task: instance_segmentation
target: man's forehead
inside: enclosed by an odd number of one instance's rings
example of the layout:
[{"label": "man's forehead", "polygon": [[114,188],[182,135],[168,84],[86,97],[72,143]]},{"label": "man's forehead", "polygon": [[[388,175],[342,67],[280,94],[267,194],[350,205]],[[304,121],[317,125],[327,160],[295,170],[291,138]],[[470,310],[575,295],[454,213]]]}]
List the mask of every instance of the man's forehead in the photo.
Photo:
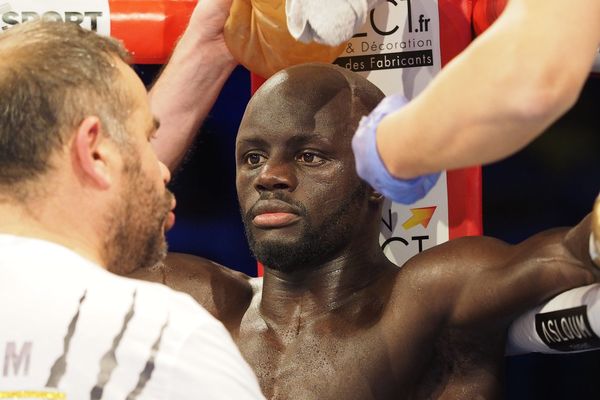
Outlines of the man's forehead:
[{"label": "man's forehead", "polygon": [[242,120],[242,126],[248,125],[258,128],[268,128],[272,127],[285,128],[294,126],[303,131],[312,131],[316,124],[327,125],[345,122],[352,118],[353,110],[353,99],[349,90],[340,89],[334,92],[325,93],[318,90],[307,92],[301,91],[277,90],[282,88],[275,88],[271,91],[263,93],[251,100]]},{"label": "man's forehead", "polygon": [[368,87],[373,85],[359,76],[348,75],[344,70],[328,65],[318,65],[310,64],[290,68],[275,75],[258,90],[249,103],[241,123],[237,139],[245,139],[270,136],[270,140],[285,138],[287,140],[296,135],[316,133],[331,140],[344,140],[352,134],[360,117],[371,110],[363,104],[362,96],[374,97],[370,90],[357,89],[358,83]]},{"label": "man's forehead", "polygon": [[291,108],[274,105],[265,109],[256,108],[245,115],[239,130],[237,139],[239,143],[252,141],[257,142],[262,140],[264,145],[268,142],[272,143],[276,141],[292,144],[299,144],[311,142],[327,144],[345,137],[344,133],[350,125],[348,119],[348,113],[344,113],[333,107],[321,104],[318,108],[311,104],[303,105]]},{"label": "man's forehead", "polygon": [[311,143],[316,144],[330,145],[334,143],[333,138],[329,135],[323,134],[323,132],[314,131],[310,132],[297,130],[286,132],[282,131],[274,132],[267,132],[264,130],[247,130],[238,134],[237,141],[237,145],[243,145],[263,147],[271,145],[274,141],[280,141],[292,146],[296,145],[300,146]]}]

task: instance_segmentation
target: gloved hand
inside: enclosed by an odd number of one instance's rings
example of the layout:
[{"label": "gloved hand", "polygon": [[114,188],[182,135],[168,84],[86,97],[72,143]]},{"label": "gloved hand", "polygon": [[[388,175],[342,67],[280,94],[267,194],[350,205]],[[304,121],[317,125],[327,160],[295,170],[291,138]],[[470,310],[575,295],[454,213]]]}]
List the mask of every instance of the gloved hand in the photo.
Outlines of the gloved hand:
[{"label": "gloved hand", "polygon": [[378,4],[386,0],[286,0],[286,7],[287,23],[289,31],[294,38],[304,43],[315,42],[331,46],[336,46],[349,40],[365,22],[369,11]]},{"label": "gloved hand", "polygon": [[[422,176],[407,180],[396,178],[389,173],[380,157],[376,143],[376,129],[381,120],[387,115],[404,107],[409,102],[404,96],[397,94],[384,98],[376,108],[367,116],[362,118],[352,141],[352,145],[356,162],[356,168],[359,176],[366,181],[377,191],[397,203],[410,204],[424,197],[438,180],[440,173]],[[398,153],[398,157],[403,156]]]}]

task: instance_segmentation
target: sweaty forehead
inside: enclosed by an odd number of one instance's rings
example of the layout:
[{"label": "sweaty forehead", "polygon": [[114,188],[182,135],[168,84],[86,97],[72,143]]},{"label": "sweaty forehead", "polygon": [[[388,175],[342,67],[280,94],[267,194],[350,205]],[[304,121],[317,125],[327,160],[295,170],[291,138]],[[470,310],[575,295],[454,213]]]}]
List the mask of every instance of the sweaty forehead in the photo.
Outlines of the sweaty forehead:
[{"label": "sweaty forehead", "polygon": [[244,115],[240,129],[240,136],[276,132],[281,135],[314,132],[332,139],[342,137],[352,132],[359,117],[366,112],[356,97],[353,85],[344,74],[337,69],[321,65],[308,65],[289,69],[277,74],[263,85],[251,100]]}]

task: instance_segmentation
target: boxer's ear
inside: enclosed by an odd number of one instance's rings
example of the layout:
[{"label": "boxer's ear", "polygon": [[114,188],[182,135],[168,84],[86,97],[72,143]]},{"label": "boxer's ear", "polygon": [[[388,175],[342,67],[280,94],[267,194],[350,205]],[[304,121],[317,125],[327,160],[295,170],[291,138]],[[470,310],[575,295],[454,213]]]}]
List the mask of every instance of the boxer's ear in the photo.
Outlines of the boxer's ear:
[{"label": "boxer's ear", "polygon": [[369,199],[371,202],[380,203],[384,201],[385,197],[380,193],[376,191],[372,188],[369,188],[370,193],[369,195]]}]

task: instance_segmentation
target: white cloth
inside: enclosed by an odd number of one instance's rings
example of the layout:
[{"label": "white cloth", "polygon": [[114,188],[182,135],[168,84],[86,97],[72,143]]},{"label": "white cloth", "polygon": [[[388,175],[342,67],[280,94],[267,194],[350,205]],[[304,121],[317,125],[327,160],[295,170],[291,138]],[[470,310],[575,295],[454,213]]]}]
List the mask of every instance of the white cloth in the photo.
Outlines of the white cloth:
[{"label": "white cloth", "polygon": [[26,391],[56,391],[71,399],[263,399],[256,378],[242,357],[225,328],[189,296],[160,285],[116,276],[63,247],[49,242],[0,234],[0,393],[20,391],[20,398],[33,398],[35,393],[27,395]]},{"label": "white cloth", "polygon": [[336,46],[350,39],[365,22],[370,9],[385,0],[286,0],[286,12],[288,29],[293,37],[300,42],[308,43],[312,41],[331,46]]}]

